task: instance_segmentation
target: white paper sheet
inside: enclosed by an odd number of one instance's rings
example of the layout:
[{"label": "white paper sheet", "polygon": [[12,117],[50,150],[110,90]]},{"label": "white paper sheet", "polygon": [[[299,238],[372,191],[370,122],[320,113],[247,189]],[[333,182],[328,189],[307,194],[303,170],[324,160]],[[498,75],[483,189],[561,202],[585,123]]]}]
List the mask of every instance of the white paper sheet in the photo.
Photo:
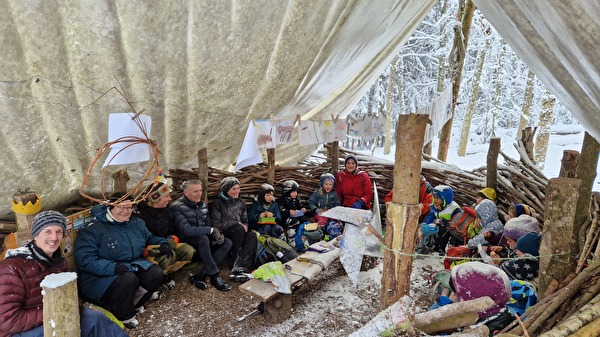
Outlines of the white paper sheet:
[{"label": "white paper sheet", "polygon": [[238,156],[234,171],[234,173],[245,167],[264,162],[261,154],[256,143],[256,135],[255,131],[254,122],[250,120],[248,129]]},{"label": "white paper sheet", "polygon": [[[146,139],[150,137],[151,127],[152,120],[150,116],[141,113],[136,120],[132,120],[133,113],[110,113],[108,124],[108,142],[115,141],[123,137],[136,137]],[[132,145],[132,142],[121,142],[111,145],[111,150],[104,163],[103,168],[109,165],[122,165],[146,161],[150,160],[150,154],[149,145],[144,143],[139,143]],[[146,131],[145,135],[140,126]]]}]

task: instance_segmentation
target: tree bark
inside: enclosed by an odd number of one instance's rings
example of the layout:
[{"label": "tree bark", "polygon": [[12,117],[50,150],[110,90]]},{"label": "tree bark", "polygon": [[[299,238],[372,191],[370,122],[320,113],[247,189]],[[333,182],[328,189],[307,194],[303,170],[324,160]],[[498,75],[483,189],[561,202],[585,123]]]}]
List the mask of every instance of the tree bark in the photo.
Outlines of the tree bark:
[{"label": "tree bark", "polygon": [[412,269],[412,256],[402,256],[397,252],[413,253],[415,248],[415,242],[421,206],[419,202],[419,187],[422,155],[421,150],[423,146],[425,128],[430,116],[419,114],[399,115],[398,129],[396,133],[396,148],[394,173],[393,202],[387,206],[386,246],[393,249],[385,251],[384,258],[384,270],[382,276],[382,293],[381,308],[383,309],[395,302],[410,291],[410,276]]},{"label": "tree bark", "polygon": [[275,171],[275,149],[267,149],[268,165],[268,171],[267,180],[268,184],[273,185],[274,185]]},{"label": "tree bark", "polygon": [[487,51],[490,47],[490,40],[488,39],[485,44],[485,48],[481,52],[479,56],[479,61],[478,63],[474,81],[473,80],[472,93],[469,102],[469,104],[462,123],[461,135],[459,143],[458,156],[465,156],[470,133],[470,128],[475,107],[477,102],[480,84],[481,76],[482,73]]},{"label": "tree bark", "polygon": [[487,159],[486,166],[487,164],[486,177],[486,187],[491,187],[497,190],[497,162],[501,144],[501,138],[495,137],[490,139],[490,143],[487,155]]},{"label": "tree bark", "polygon": [[519,119],[519,126],[517,131],[517,135],[521,134],[521,132],[529,123],[529,119],[531,115],[531,108],[533,100],[534,92],[534,82],[535,76],[533,72],[529,69],[528,73],[526,85],[524,94],[522,110],[521,115]]},{"label": "tree bark", "polygon": [[[600,143],[587,132],[585,132],[581,152],[576,170],[576,177],[581,180],[580,196],[577,203],[576,212],[575,229],[578,233],[582,225],[590,219],[590,205],[591,193],[596,176],[597,164],[600,152]],[[585,242],[585,233],[581,233],[578,242]]]},{"label": "tree bark", "polygon": [[578,237],[578,233],[574,232],[575,211],[577,200],[579,196],[580,180],[568,178],[554,178],[549,180],[545,203],[545,220],[542,235],[542,239],[539,251],[540,255],[540,269],[539,294],[544,294],[553,278],[560,282],[575,269],[576,262],[575,252],[578,252],[577,242],[574,241]]},{"label": "tree bark", "polygon": [[[453,80],[452,95],[452,110],[450,118],[442,128],[439,138],[440,138],[437,158],[442,161],[446,161],[451,137],[454,112],[456,107],[460,86],[463,64],[464,66],[464,57],[458,66],[456,73],[452,75]],[[462,29],[464,49],[465,53],[468,43],[468,39],[470,32],[475,6],[471,0],[466,0],[463,18],[462,19]]]},{"label": "tree bark", "polygon": [[574,150],[563,150],[563,156],[561,160],[561,165],[559,173],[559,177],[576,178],[576,169],[578,165],[579,157],[579,152]]},{"label": "tree bark", "polygon": [[334,174],[339,171],[339,141],[335,141],[331,143],[331,146],[329,151],[329,155],[331,162],[331,169],[333,173]]},{"label": "tree bark", "polygon": [[[539,119],[539,132],[536,140],[534,154],[535,161],[542,170],[544,168],[550,133],[550,127],[553,117],[553,113],[555,102],[555,98],[551,97],[543,100],[542,105],[542,110]],[[546,97],[551,93],[546,92]]]},{"label": "tree bark", "polygon": [[128,174],[127,169],[123,169],[116,172],[112,175],[114,184],[113,187],[113,193],[126,193],[128,192],[127,188],[127,184],[130,178]]},{"label": "tree bark", "polygon": [[197,152],[198,160],[198,179],[202,182],[203,188],[203,192],[202,201],[203,199],[206,203],[208,199],[208,172],[209,174],[208,159],[207,148],[202,148]]},{"label": "tree bark", "polygon": [[520,141],[521,141],[526,153],[529,160],[533,163],[535,163],[534,152],[533,153],[534,144],[533,139],[534,141],[535,134],[537,130],[537,127],[531,128],[533,127],[525,127],[521,132],[521,137]]},{"label": "tree bark", "polygon": [[[385,131],[385,137],[383,153],[387,156],[390,152],[391,144],[391,135],[393,116],[393,110],[394,86],[396,82],[396,70],[398,62],[399,57],[397,54],[392,61],[391,65],[390,74],[388,85],[386,93],[386,111],[385,118],[386,116]],[[400,72],[400,77],[402,74]]]}]

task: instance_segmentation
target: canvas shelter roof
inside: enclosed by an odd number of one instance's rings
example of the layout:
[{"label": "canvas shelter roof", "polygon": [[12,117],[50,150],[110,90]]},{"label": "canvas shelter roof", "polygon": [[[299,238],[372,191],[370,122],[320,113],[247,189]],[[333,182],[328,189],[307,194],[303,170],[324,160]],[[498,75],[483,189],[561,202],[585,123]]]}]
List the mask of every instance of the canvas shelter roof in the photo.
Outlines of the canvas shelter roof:
[{"label": "canvas shelter roof", "polygon": [[[207,147],[210,167],[231,168],[236,159],[250,119],[285,118],[300,115],[302,119],[329,119],[333,116],[345,117],[384,69],[434,4],[435,0],[275,1],[270,0],[194,1],[91,0],[65,1],[0,0],[0,24],[3,28],[0,43],[3,54],[0,60],[0,111],[2,115],[0,143],[0,167],[4,174],[0,191],[0,216],[10,212],[9,200],[18,188],[29,188],[41,193],[45,209],[67,204],[77,197],[85,174],[98,150],[107,140],[108,113],[130,110],[123,99],[112,87],[122,87],[134,108],[152,117],[151,139],[155,139],[161,152],[160,165],[164,168],[188,168],[197,166],[197,150]],[[513,48],[595,137],[600,136],[597,46],[599,23],[597,1],[477,1],[476,4]],[[277,147],[278,164],[295,163],[314,151],[315,147],[296,145]],[[127,168],[133,179],[139,178],[147,166],[140,164]],[[88,184],[90,193],[99,192],[99,176],[91,175]]]}]

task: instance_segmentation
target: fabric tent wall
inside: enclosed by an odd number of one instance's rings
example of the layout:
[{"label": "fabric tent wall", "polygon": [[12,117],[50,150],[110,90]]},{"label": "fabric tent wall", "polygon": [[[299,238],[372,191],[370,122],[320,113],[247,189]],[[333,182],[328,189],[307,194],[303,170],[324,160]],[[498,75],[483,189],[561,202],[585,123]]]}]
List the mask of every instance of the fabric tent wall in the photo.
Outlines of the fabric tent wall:
[{"label": "fabric tent wall", "polygon": [[559,0],[533,1],[505,0],[501,1],[491,0],[473,0],[477,7],[517,54],[583,125],[584,127],[596,140],[600,140],[600,59],[599,55],[600,37],[600,2],[584,0],[563,1]]},{"label": "fabric tent wall", "polygon": [[[7,0],[0,2],[1,45],[3,53],[0,63],[2,125],[0,163],[4,176],[0,191],[0,216],[10,213],[9,200],[18,188],[29,187],[42,195],[45,210],[67,204],[76,198],[86,171],[99,148],[106,142],[108,113],[128,111],[127,103],[113,90],[98,99],[105,92],[120,83],[136,111],[143,109],[153,119],[152,134],[163,154],[159,163],[164,169],[197,166],[196,151],[204,146],[208,149],[209,165],[229,169],[236,158],[250,118],[282,118],[299,115],[303,118],[326,119],[339,114],[344,117],[358,101],[434,4],[434,0],[278,1],[186,1],[98,0],[60,1]],[[315,149],[296,145],[276,149],[279,163],[295,163]],[[93,174],[88,183],[87,193],[99,193],[99,174]],[[146,164],[127,167],[133,180],[140,177]]]}]

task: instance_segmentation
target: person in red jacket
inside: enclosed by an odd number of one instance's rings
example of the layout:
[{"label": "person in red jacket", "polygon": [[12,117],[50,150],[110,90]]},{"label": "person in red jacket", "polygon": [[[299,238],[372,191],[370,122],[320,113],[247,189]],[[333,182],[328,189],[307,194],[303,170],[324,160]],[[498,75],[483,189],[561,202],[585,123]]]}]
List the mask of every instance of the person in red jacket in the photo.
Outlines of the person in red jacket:
[{"label": "person in red jacket", "polygon": [[[67,263],[59,248],[66,231],[66,218],[57,211],[43,211],[34,218],[32,225],[32,234],[33,240],[26,245],[6,252],[6,259],[0,262],[0,337],[16,336],[39,337],[44,337],[43,320],[43,296],[40,284],[45,277],[54,273],[68,272]],[[121,337],[128,336],[127,332],[110,320],[102,312],[81,306],[80,315],[80,336]]]},{"label": "person in red jacket", "polygon": [[[431,194],[432,187],[421,174],[420,184],[420,188],[419,201],[422,205],[421,212],[421,218],[428,214],[431,205],[433,201],[432,192]],[[392,202],[393,194],[393,189],[385,196],[384,201],[385,203]]]},{"label": "person in red jacket", "polygon": [[373,187],[369,176],[366,172],[362,171],[358,168],[358,161],[356,157],[352,155],[348,155],[345,159],[345,168],[336,175],[336,191],[342,206],[363,209],[371,209],[373,197]]}]

